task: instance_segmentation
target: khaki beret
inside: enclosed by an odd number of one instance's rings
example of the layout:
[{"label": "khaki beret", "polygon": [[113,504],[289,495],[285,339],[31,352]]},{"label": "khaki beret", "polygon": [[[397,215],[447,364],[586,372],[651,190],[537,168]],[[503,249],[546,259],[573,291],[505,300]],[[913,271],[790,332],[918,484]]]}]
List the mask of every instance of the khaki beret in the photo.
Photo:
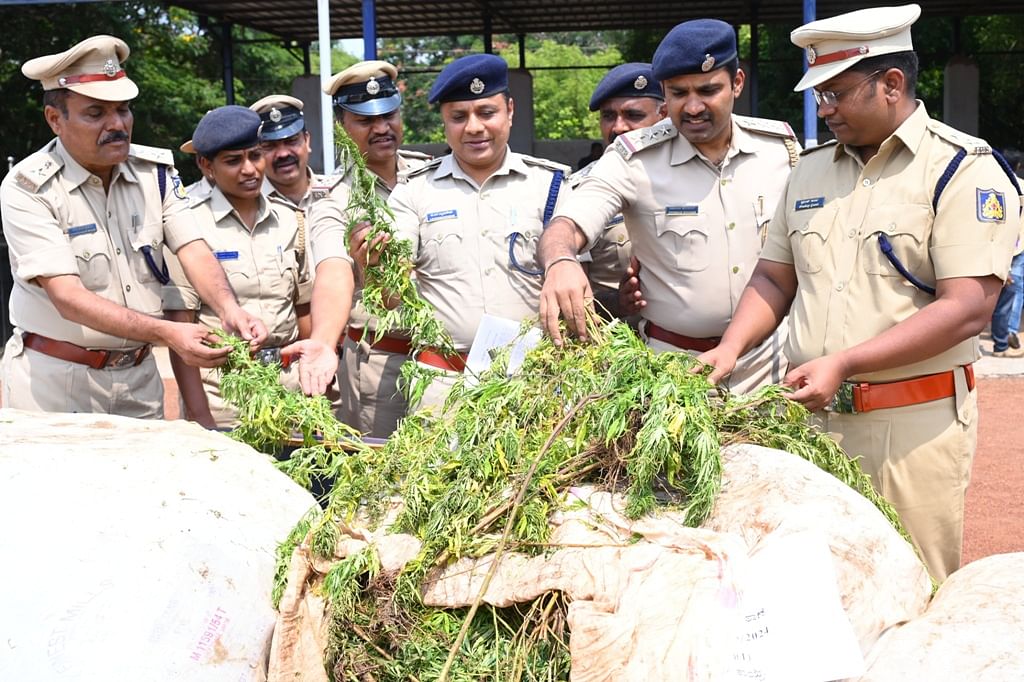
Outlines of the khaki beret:
[{"label": "khaki beret", "polygon": [[109,35],[98,35],[85,39],[62,53],[34,58],[22,65],[22,73],[28,78],[41,81],[44,90],[66,89],[95,99],[107,101],[129,101],[138,95],[138,86],[128,78],[123,66],[131,51],[123,40]]},{"label": "khaki beret", "polygon": [[861,60],[881,55],[913,50],[910,27],[920,17],[921,9],[917,3],[899,6],[863,9],[812,22],[799,27],[791,32],[791,41],[798,47],[804,49],[808,65],[807,71],[793,90],[798,91],[813,87],[836,76]]}]

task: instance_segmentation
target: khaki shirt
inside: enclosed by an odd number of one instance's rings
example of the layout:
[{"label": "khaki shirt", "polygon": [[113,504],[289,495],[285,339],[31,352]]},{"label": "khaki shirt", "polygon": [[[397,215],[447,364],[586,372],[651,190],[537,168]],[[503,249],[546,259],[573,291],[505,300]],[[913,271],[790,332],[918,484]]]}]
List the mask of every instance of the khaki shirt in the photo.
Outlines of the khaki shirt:
[{"label": "khaki shirt", "polygon": [[667,330],[697,338],[722,336],[760,254],[762,228],[774,210],[791,167],[791,148],[795,154],[796,144],[786,123],[733,116],[731,145],[720,169],[708,161],[676,130],[669,119],[619,136],[558,214],[573,220],[586,235],[590,247],[605,233],[608,224],[621,210],[633,252],[643,266],[640,275],[647,304],[640,315]]},{"label": "khaki shirt", "polygon": [[[630,264],[631,244],[622,214],[618,214],[610,220],[602,234],[598,236],[590,250],[580,256],[580,261],[589,263],[588,276],[595,293],[602,291],[617,291],[621,280]],[[569,177],[570,187],[575,188],[590,174],[596,162],[592,162]]]},{"label": "khaki shirt", "polygon": [[[396,237],[411,241],[417,286],[422,296],[435,308],[438,318],[452,336],[457,350],[466,351],[471,345],[483,313],[521,320],[538,314],[542,277],[521,272],[512,266],[509,251],[513,236],[517,234],[512,249],[520,268],[538,272],[536,246],[543,228],[542,219],[555,170],[567,175],[567,166],[508,151],[500,168],[480,186],[465,174],[452,155],[441,156],[394,189],[388,203],[394,212]],[[561,183],[556,201],[556,214],[571,192],[566,182]]]},{"label": "khaki shirt", "polygon": [[[311,238],[315,262],[314,267],[327,258],[340,258],[352,262],[347,250],[347,231],[349,219],[346,211],[351,193],[352,172],[349,168],[345,173],[331,177],[338,179],[331,187],[328,193],[317,205],[311,219]],[[429,156],[416,152],[399,150],[396,159],[398,167],[397,178],[399,184],[406,182],[409,174],[427,164],[431,160]],[[355,291],[355,303],[349,316],[349,326],[356,328],[366,327],[369,319],[361,303],[361,291]],[[375,185],[375,193],[386,202],[392,191],[378,175]]]},{"label": "khaki shirt", "polygon": [[[128,160],[114,168],[109,190],[105,193],[101,180],[76,162],[57,139],[22,161],[3,179],[0,189],[4,232],[9,250],[14,283],[10,303],[11,322],[19,329],[90,348],[114,349],[139,347],[140,342],[106,334],[64,319],[34,278],[77,274],[86,288],[105,299],[138,312],[157,317],[162,316],[161,285],[142,254],[148,250],[159,268],[164,244],[173,252],[201,236],[173,163],[171,151],[132,145]],[[163,198],[159,184],[159,166],[165,167]]]},{"label": "khaki shirt", "polygon": [[[278,347],[294,341],[298,334],[296,305],[309,302],[312,283],[308,267],[299,266],[296,248],[298,226],[294,211],[261,197],[259,214],[255,228],[250,232],[219,188],[214,188],[206,198],[193,205],[192,209],[200,225],[203,237],[222,266],[241,306],[248,312],[262,320],[270,332],[264,347]],[[197,310],[199,323],[213,328],[222,327],[221,322],[212,308],[202,302],[194,288],[190,285],[177,259],[170,255],[167,262],[172,281],[164,287],[164,309],[169,310]]]},{"label": "khaki shirt", "polygon": [[[878,235],[886,235],[900,261],[914,276],[933,287],[940,278],[1006,276],[1019,226],[1019,197],[984,143],[931,119],[920,102],[916,111],[880,146],[878,153],[864,165],[855,151],[842,145],[824,145],[805,153],[790,180],[771,225],[762,258],[795,266],[798,284],[789,317],[788,357],[794,366],[856,345],[883,333],[936,299],[909,283],[879,250]],[[960,342],[938,355],[902,367],[850,377],[858,381],[889,381],[948,370],[980,358],[977,337]],[[942,193],[936,213],[931,206],[936,185],[950,160],[962,147],[968,154]]]}]

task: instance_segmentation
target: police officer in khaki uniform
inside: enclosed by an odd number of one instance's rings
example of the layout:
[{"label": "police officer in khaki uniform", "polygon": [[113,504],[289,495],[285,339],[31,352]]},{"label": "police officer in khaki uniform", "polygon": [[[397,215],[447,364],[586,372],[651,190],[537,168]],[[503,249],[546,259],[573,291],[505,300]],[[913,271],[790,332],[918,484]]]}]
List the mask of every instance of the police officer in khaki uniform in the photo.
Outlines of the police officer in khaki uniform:
[{"label": "police officer in khaki uniform", "polygon": [[209,347],[210,331],[199,325],[174,323],[161,319],[162,246],[175,252],[203,299],[211,304],[226,327],[257,343],[267,336],[264,325],[240,308],[219,265],[202,239],[168,151],[130,145],[133,119],[129,103],[139,91],[123,69],[130,50],[122,40],[109,36],[94,36],[59,54],[32,59],[21,68],[26,77],[43,82],[45,118],[58,138],[18,164],[0,185],[4,235],[9,246],[14,285],[9,306],[15,330],[3,356],[4,405],[11,407],[49,411],[101,412],[148,418],[163,417],[163,385],[150,349],[153,344],[166,344],[193,365],[212,366],[222,363],[228,351]]},{"label": "police officer in khaki uniform", "polygon": [[788,185],[771,225],[761,259],[720,346],[702,358],[716,367],[712,379],[726,374],[738,356],[770,333],[788,311],[790,332],[787,349],[793,368],[785,378],[793,397],[815,413],[815,421],[838,438],[848,454],[858,457],[879,491],[895,506],[934,578],[941,580],[960,566],[964,499],[976,442],[977,404],[971,363],[979,357],[978,335],[991,314],[1008,269],[1019,224],[1019,194],[984,143],[930,118],[915,94],[917,63],[909,30],[921,11],[917,5],[862,10],[807,24],[793,31],[790,39],[805,51],[809,67],[796,89],[814,88],[819,113],[837,140],[805,152]]},{"label": "police officer in khaki uniform", "polygon": [[[447,142],[453,153],[430,162],[393,191],[388,202],[395,215],[395,237],[411,241],[417,286],[422,297],[434,307],[437,317],[452,337],[458,354],[450,357],[429,349],[417,355],[417,361],[443,372],[428,388],[419,406],[439,407],[464,366],[466,357],[484,312],[512,319],[526,319],[536,315],[541,284],[535,249],[546,219],[545,207],[557,210],[571,191],[563,180],[569,167],[510,151],[508,145],[515,105],[508,92],[508,69],[503,58],[482,54],[459,58],[445,67],[430,90],[428,102],[439,104]],[[366,244],[360,240],[365,230],[353,236],[353,254],[359,263],[365,262]]]},{"label": "police officer in khaki uniform", "polygon": [[[650,126],[665,118],[666,111],[660,82],[654,77],[651,65],[646,63],[628,63],[613,67],[597,85],[589,103],[589,110],[599,112],[600,129],[605,148],[611,145],[617,136],[626,132]],[[581,255],[595,298],[612,316],[623,317],[619,304],[619,284],[630,268],[631,246],[622,215],[618,214],[612,219],[587,253]],[[592,172],[596,161],[582,168],[570,177],[570,186],[575,188]]]},{"label": "police officer in khaki uniform", "polygon": [[[405,181],[408,173],[423,166],[429,159],[427,155],[400,149],[403,138],[401,111],[402,97],[395,81],[397,69],[384,61],[368,61],[355,64],[334,76],[323,90],[333,98],[336,118],[364,156],[368,170],[376,176],[375,192],[385,200],[396,185]],[[401,366],[406,361],[409,348],[408,340],[397,334],[379,339],[371,344],[375,336],[375,326],[364,311],[357,292],[343,341],[338,374],[340,394],[339,419],[371,437],[386,438],[391,434],[406,411],[406,402],[397,386]],[[314,236],[318,245],[325,242],[344,243],[350,218],[347,209],[350,198],[349,186],[352,180],[352,169],[344,168],[330,195],[314,212]],[[341,298],[321,283],[314,295],[329,295],[334,302]],[[333,329],[340,321],[339,334],[345,323],[334,312],[329,328]],[[323,318],[315,314],[316,325],[325,327]],[[322,263],[321,248],[315,250],[318,263]]]},{"label": "police officer in khaki uniform", "polygon": [[[641,309],[641,332],[648,344],[658,351],[702,352],[714,346],[727,326],[760,252],[762,230],[772,213],[799,150],[791,129],[783,122],[737,116],[731,111],[746,78],[738,66],[735,32],[729,24],[715,20],[702,19],[679,24],[666,35],[653,57],[653,74],[664,90],[669,118],[650,127],[620,134],[545,232],[540,247],[547,275],[541,306],[542,319],[557,342],[560,310],[578,330],[582,322],[583,302],[591,290],[573,255],[601,235],[609,220],[621,210],[632,243],[633,253],[642,265],[640,280],[646,304]],[[772,335],[745,357],[727,385],[739,393],[782,378],[785,367],[779,335]]]},{"label": "police officer in khaki uniform", "polygon": [[[262,124],[259,114],[240,106],[224,106],[207,113],[199,123],[192,138],[199,165],[213,188],[207,196],[189,198],[204,238],[222,266],[243,307],[266,324],[269,334],[259,353],[276,361],[273,351],[298,338],[301,315],[307,315],[312,283],[309,270],[299,259],[300,233],[296,213],[291,207],[270,201],[263,193],[266,160],[260,135]],[[188,367],[172,352],[171,359],[187,417],[208,428],[237,426],[237,410],[224,402],[219,392],[220,370]],[[203,303],[182,272],[176,257],[168,257],[170,280],[163,290],[164,306],[169,318],[217,327],[217,315]],[[283,385],[298,390],[298,375],[293,365],[282,370]]]}]

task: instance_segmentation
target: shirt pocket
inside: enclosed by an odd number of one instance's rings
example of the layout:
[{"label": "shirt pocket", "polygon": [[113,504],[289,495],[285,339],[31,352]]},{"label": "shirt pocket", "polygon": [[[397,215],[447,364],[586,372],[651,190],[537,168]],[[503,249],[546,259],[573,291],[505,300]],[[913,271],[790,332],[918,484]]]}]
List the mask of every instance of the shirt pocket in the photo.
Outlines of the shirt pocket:
[{"label": "shirt pocket", "polygon": [[279,258],[277,258],[278,270],[277,269],[279,291],[281,291],[285,297],[293,299],[297,298],[299,283],[299,268],[297,254],[294,249],[289,248],[282,251]]},{"label": "shirt pocket", "polygon": [[130,239],[132,253],[129,258],[133,276],[138,283],[149,283],[158,281],[157,272],[162,278],[164,270],[163,249],[163,226],[160,221],[147,224]]},{"label": "shirt pocket", "polygon": [[897,278],[904,277],[883,252],[881,241],[883,237],[892,246],[892,254],[912,275],[926,280],[933,274],[928,247],[928,234],[931,223],[931,206],[919,204],[897,204],[882,206],[871,210],[864,224],[862,236],[861,257],[864,269],[869,274]]},{"label": "shirt pocket", "polygon": [[106,234],[98,229],[94,224],[90,226],[79,226],[68,228],[67,235],[72,249],[75,255],[80,278],[84,286],[91,291],[101,291],[107,288],[110,283],[112,263],[109,251],[110,246]]},{"label": "shirt pocket", "polygon": [[789,239],[791,244],[795,270],[811,274],[820,272],[828,257],[829,241],[838,208],[834,203],[810,212],[794,212],[789,215]]},{"label": "shirt pocket", "polygon": [[631,242],[625,227],[622,217],[620,215],[612,221],[606,229],[604,236],[605,239],[614,245],[617,266],[619,271],[624,272],[630,266],[631,248]]},{"label": "shirt pocket", "polygon": [[431,222],[421,223],[420,231],[421,251],[416,268],[432,275],[442,275],[452,273],[459,269],[460,262],[465,258],[463,251],[464,232],[461,222],[456,219],[444,219]]},{"label": "shirt pocket", "polygon": [[530,274],[538,273],[540,269],[537,263],[537,252],[539,240],[542,233],[542,229],[539,224],[519,229],[508,229],[505,238],[505,248],[508,252],[509,268],[522,272],[518,269],[526,270]]},{"label": "shirt pocket", "polygon": [[707,217],[701,214],[689,215],[670,215],[658,212],[654,216],[657,237],[662,247],[675,257],[676,265],[683,272],[698,272],[707,268],[710,260],[708,243],[709,229],[706,222]]}]

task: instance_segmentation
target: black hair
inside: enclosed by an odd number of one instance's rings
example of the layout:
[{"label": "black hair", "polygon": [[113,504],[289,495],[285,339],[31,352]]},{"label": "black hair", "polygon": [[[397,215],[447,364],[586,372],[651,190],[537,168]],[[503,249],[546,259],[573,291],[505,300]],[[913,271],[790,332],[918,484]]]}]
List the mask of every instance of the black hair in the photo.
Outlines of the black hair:
[{"label": "black hair", "polygon": [[916,96],[916,89],[919,64],[916,52],[910,51],[904,51],[865,58],[850,67],[850,71],[867,75],[879,71],[884,72],[894,68],[899,70],[905,75],[905,90],[908,96],[912,97]]},{"label": "black hair", "polygon": [[727,62],[720,67],[726,69],[730,77],[730,81],[734,81],[736,77],[739,67],[739,60],[737,56]]},{"label": "black hair", "polygon": [[69,90],[62,88],[57,89],[44,91],[42,100],[44,106],[51,106],[59,110],[65,119],[68,118],[69,113],[67,103]]}]

